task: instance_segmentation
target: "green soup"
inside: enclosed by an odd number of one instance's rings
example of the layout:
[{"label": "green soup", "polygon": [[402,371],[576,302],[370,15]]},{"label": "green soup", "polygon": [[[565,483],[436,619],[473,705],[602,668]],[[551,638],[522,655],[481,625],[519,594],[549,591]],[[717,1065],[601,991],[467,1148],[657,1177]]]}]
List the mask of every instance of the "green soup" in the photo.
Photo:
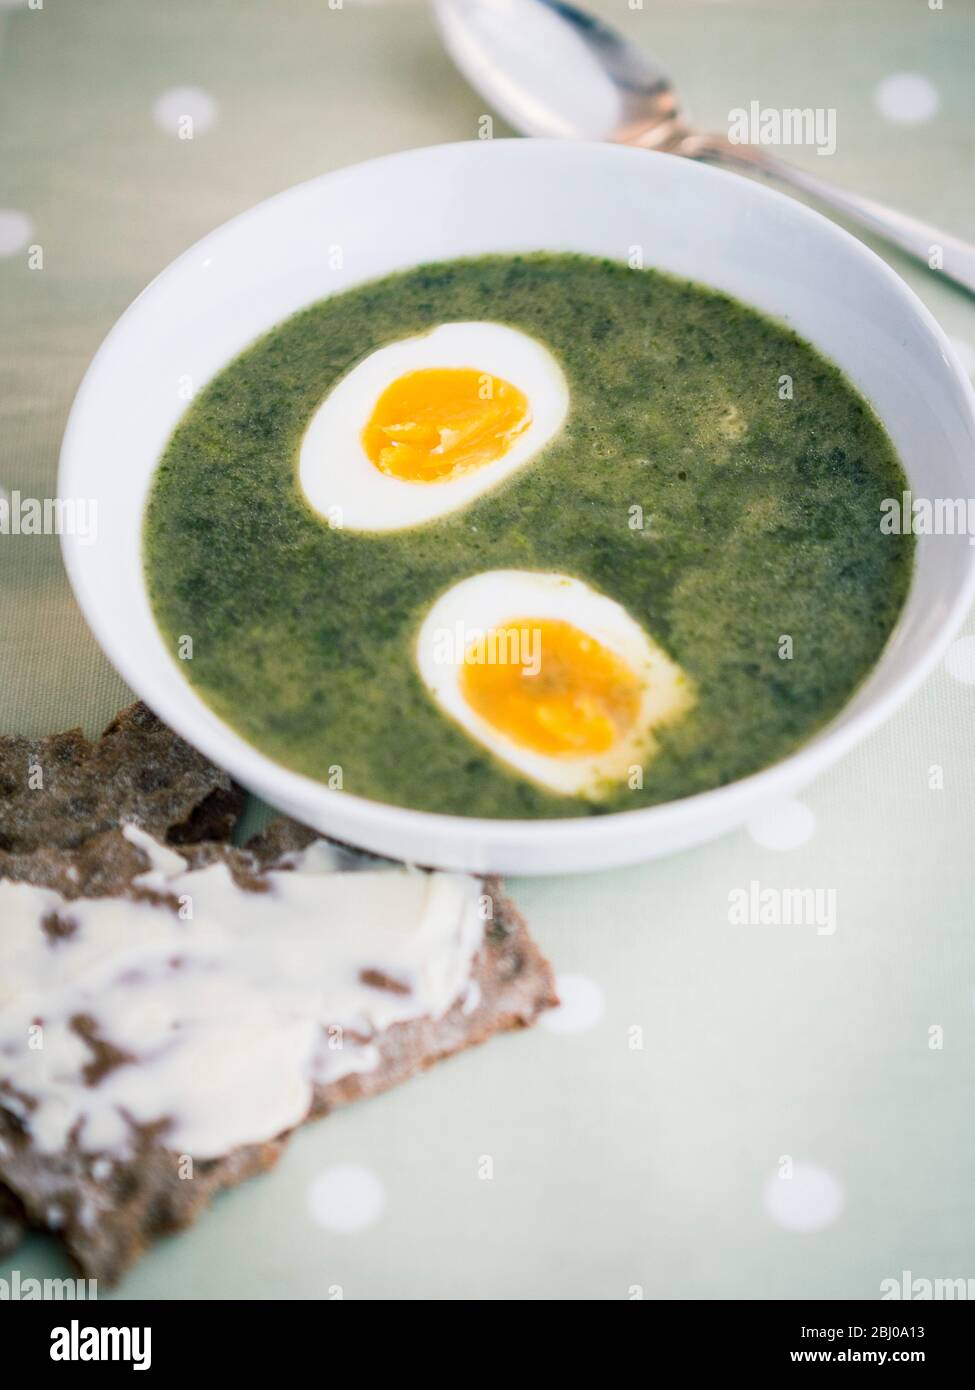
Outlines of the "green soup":
[{"label": "green soup", "polygon": [[[876,662],[897,618],[910,581],[913,538],[880,534],[880,502],[907,486],[894,449],[875,415],[840,372],[792,332],[725,296],[655,273],[575,255],[481,258],[422,267],[326,300],[282,323],[232,362],[193,401],[165,450],[153,483],[145,523],[145,561],[152,606],[165,639],[182,662],[185,675],[210,706],[254,746],[288,767],[366,797],[420,809],[492,817],[562,817],[608,812],[663,802],[730,782],[783,758],[834,716]],[[695,683],[696,703],[656,735],[657,750],[641,772],[596,798],[556,795],[513,771],[443,713],[417,676],[414,649],[419,625],[437,597],[467,575],[505,568],[568,573],[618,601]],[[354,365],[382,346],[449,322],[501,321],[534,337],[561,363],[571,400],[563,429],[534,459],[462,510],[405,530],[376,533],[333,528],[307,504],[298,482],[298,454],[305,428],[326,394]]]}]

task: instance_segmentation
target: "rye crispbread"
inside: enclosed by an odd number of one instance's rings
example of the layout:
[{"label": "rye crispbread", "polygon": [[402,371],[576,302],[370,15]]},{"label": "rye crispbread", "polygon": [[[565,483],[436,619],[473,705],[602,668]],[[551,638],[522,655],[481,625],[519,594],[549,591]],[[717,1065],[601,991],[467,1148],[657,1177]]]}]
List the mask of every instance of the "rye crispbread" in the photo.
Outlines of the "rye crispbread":
[{"label": "rye crispbread", "polygon": [[[0,740],[0,778],[22,764],[25,753],[38,754],[54,776],[30,795],[51,804],[30,807],[15,787],[11,815],[0,802],[0,844],[0,877],[54,889],[67,899],[109,897],[137,900],[160,895],[132,880],[150,868],[147,855],[117,828],[129,819],[173,844],[194,869],[221,859],[244,890],[262,892],[264,870],[289,868],[292,857],[320,837],[292,821],[278,820],[241,850],[198,834],[229,835],[241,800],[227,777],[194,753],[142,706],[134,706],[113,722],[101,744],[90,745],[73,733],[39,741]],[[0,1253],[11,1249],[30,1228],[54,1232],[81,1273],[110,1286],[161,1236],[192,1224],[217,1193],[275,1165],[290,1133],[192,1164],[192,1178],[185,1177],[185,1157],[166,1148],[164,1126],[133,1128],[133,1151],[121,1162],[83,1152],[73,1141],[59,1154],[39,1154],[15,1108],[5,1108],[0,1077]],[[307,1120],[389,1088],[444,1058],[501,1030],[531,1024],[540,1012],[557,1003],[552,973],[496,879],[483,883],[494,907],[470,976],[477,988],[439,1019],[423,1018],[397,1023],[372,1040],[379,1049],[379,1065],[315,1088]],[[135,1064],[100,1037],[94,1019],[80,1018],[75,1028],[91,1050],[91,1085],[115,1066]],[[69,910],[41,924],[56,950],[58,936],[73,930]],[[356,851],[339,846],[348,867],[355,867]]]}]

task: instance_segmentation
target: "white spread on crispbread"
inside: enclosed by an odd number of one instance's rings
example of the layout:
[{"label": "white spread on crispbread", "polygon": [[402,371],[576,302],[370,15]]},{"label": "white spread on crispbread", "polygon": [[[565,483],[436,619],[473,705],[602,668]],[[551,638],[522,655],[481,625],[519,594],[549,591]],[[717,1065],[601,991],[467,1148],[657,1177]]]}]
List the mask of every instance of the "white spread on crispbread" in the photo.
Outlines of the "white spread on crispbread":
[{"label": "white spread on crispbread", "polygon": [[184,857],[132,826],[125,836],[145,854],[150,867],[133,881],[139,896],[66,899],[55,891],[25,883],[0,880],[0,1099],[17,1115],[36,1152],[54,1154],[71,1141],[86,1153],[126,1157],[135,1128],[160,1124],[167,1149],[206,1158],[277,1136],[306,1118],[315,1088],[379,1064],[374,1038],[400,1021],[441,1017],[466,994],[485,925],[478,910],[482,884],[466,875],[421,872],[393,865],[343,873],[343,851],[319,840],[292,856],[288,868],[262,873],[259,892],[239,885],[223,860],[193,869]]}]

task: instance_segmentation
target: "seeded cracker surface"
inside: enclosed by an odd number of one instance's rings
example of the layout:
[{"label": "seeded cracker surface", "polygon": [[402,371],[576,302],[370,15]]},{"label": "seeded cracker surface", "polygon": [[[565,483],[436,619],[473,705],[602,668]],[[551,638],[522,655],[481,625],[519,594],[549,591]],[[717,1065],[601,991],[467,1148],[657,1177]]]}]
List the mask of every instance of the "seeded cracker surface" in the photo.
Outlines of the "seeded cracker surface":
[{"label": "seeded cracker surface", "polygon": [[[282,818],[240,850],[226,844],[244,799],[229,779],[174,735],[142,704],[122,711],[99,742],[91,745],[76,731],[39,740],[0,738],[0,876],[57,890],[66,898],[111,896],[135,900],[160,896],[132,882],[150,867],[146,855],[122,835],[120,825],[133,820],[162,841],[174,843],[193,868],[222,859],[245,891],[262,892],[264,870],[288,868],[289,856],[319,837],[307,828]],[[165,1125],[133,1128],[133,1153],[123,1161],[106,1161],[71,1144],[59,1154],[38,1154],[23,1123],[3,1103],[4,1082],[0,1063],[0,1254],[11,1251],[30,1227],[55,1232],[80,1272],[110,1286],[161,1236],[192,1224],[218,1192],[275,1165],[289,1133],[194,1164],[192,1180],[178,1176],[178,1155],[165,1147]],[[355,1073],[316,1088],[307,1119],[320,1117],[340,1105],[381,1092],[447,1056],[504,1029],[531,1024],[541,1011],[557,1003],[552,973],[496,879],[484,881],[495,906],[471,974],[479,990],[477,1006],[465,1012],[460,1000],[441,1019],[423,1018],[394,1025],[376,1039],[381,1063],[372,1071]],[[79,1018],[74,1026],[91,1051],[90,1085],[116,1066],[135,1064],[99,1036],[93,1019]],[[72,928],[69,911],[41,923],[53,949]],[[368,867],[372,858],[343,847],[346,868]],[[42,767],[44,784],[27,790],[29,765]]]},{"label": "seeded cracker surface", "polygon": [[[166,726],[141,702],[121,710],[98,741],[89,743],[78,728],[44,738],[0,737],[0,854],[19,856],[47,849],[75,849],[96,834],[133,821],[161,841],[181,845],[206,840],[226,840],[230,835],[243,806],[243,794],[230,779]],[[0,858],[0,870],[16,868]],[[14,871],[6,876],[24,877]]]}]

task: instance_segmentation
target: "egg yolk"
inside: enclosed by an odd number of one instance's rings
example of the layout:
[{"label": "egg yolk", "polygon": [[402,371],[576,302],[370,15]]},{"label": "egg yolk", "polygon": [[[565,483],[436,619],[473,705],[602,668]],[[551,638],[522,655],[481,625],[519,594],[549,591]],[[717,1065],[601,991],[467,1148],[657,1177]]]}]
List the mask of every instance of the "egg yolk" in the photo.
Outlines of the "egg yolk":
[{"label": "egg yolk", "polygon": [[635,674],[623,661],[591,635],[561,619],[515,619],[467,646],[459,678],[462,694],[472,710],[523,749],[547,755],[585,755],[605,752],[634,725],[639,713],[643,686]]},{"label": "egg yolk", "polygon": [[414,371],[394,380],[381,395],[362,434],[363,447],[371,462],[384,473],[408,482],[434,482],[476,469],[501,458],[532,420],[527,398],[518,388],[501,378],[467,368],[434,368]]}]

